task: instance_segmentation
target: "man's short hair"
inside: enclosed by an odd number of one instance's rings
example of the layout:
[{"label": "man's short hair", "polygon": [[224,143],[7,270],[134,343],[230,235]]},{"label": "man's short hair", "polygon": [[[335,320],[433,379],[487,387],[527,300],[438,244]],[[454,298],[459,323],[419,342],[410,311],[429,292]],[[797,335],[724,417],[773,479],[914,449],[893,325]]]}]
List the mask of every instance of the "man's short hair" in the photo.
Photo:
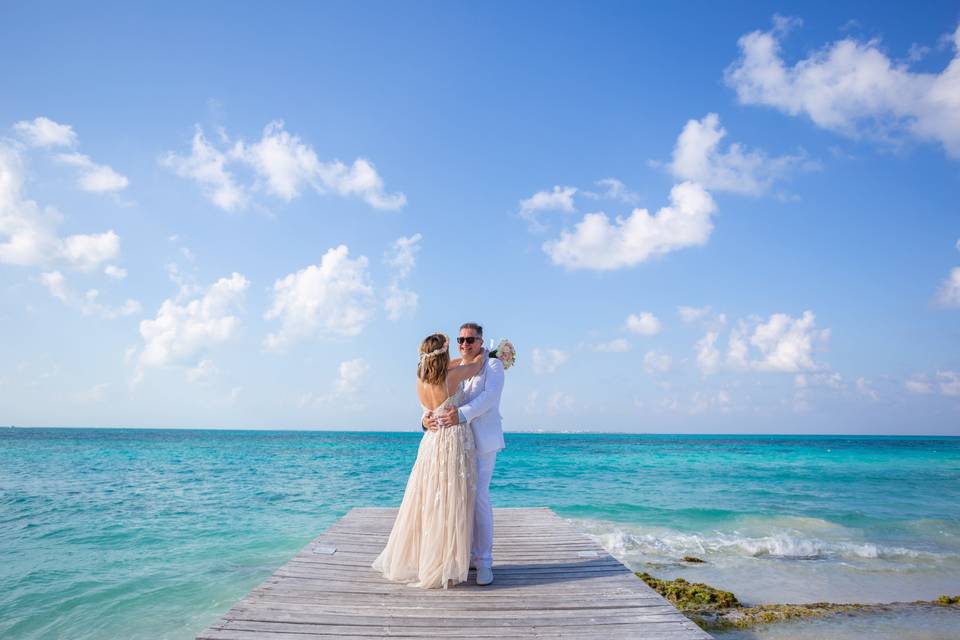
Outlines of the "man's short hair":
[{"label": "man's short hair", "polygon": [[470,329],[474,331],[481,337],[483,336],[483,330],[482,326],[476,323],[468,322],[461,325],[460,329]]}]

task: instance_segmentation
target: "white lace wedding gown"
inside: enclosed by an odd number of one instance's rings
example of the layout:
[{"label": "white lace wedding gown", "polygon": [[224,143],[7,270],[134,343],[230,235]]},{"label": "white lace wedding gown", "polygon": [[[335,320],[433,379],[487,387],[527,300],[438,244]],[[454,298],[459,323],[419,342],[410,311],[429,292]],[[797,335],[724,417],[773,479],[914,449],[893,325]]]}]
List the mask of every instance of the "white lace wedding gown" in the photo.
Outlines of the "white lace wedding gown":
[{"label": "white lace wedding gown", "polygon": [[[389,580],[408,583],[420,588],[440,588],[466,581],[468,574],[474,522],[474,505],[476,493],[475,444],[471,427],[465,422],[455,426],[424,432],[399,511],[386,546],[372,565]],[[449,406],[461,406],[463,395],[462,388],[445,400],[433,413],[438,414]]]}]

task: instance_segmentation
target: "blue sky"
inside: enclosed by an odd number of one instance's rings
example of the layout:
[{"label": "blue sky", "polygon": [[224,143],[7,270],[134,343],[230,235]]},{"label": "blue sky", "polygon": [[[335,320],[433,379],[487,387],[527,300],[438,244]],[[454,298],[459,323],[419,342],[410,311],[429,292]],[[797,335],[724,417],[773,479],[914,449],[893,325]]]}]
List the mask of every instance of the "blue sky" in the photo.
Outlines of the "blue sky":
[{"label": "blue sky", "polygon": [[502,408],[507,430],[670,432],[904,433],[960,435],[960,30],[960,12],[954,3],[926,3],[920,8],[845,3],[640,5],[634,3],[328,4],[153,6],[6,3],[0,10],[0,179],[0,424],[47,426],[412,429],[419,414],[412,383],[421,336],[471,320],[483,323],[490,338],[511,337],[520,354],[509,373]]}]

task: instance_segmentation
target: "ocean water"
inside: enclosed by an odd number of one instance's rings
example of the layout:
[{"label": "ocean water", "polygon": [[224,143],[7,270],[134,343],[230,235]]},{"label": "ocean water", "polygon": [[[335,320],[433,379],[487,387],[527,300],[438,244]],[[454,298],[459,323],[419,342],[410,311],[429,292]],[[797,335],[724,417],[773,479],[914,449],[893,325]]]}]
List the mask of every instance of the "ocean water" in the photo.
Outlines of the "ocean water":
[{"label": "ocean water", "polygon": [[[192,638],[309,541],[354,506],[397,506],[419,442],[420,433],[378,433],[182,430],[0,429],[0,638]],[[499,455],[491,491],[495,506],[548,506],[596,539],[630,567],[662,577],[682,577],[731,590],[744,602],[894,602],[960,594],[960,438],[905,437],[669,436],[507,434],[507,449]],[[726,638],[957,638],[960,610],[910,606],[887,614],[780,624]],[[707,562],[688,566],[678,559],[693,554]]]}]

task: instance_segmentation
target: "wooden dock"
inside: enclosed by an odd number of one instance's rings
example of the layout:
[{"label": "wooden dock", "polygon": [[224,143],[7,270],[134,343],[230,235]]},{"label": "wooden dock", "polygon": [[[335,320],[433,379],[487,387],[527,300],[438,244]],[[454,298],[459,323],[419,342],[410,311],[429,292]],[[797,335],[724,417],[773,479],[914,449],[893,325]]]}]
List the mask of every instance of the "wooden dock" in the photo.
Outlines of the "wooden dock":
[{"label": "wooden dock", "polygon": [[386,543],[397,509],[355,508],[326,531],[196,638],[204,640],[316,640],[388,638],[543,638],[700,640],[711,638],[606,551],[547,508],[495,509],[494,584],[478,587],[472,570],[468,582],[447,590],[424,590],[386,581],[369,566]]}]

